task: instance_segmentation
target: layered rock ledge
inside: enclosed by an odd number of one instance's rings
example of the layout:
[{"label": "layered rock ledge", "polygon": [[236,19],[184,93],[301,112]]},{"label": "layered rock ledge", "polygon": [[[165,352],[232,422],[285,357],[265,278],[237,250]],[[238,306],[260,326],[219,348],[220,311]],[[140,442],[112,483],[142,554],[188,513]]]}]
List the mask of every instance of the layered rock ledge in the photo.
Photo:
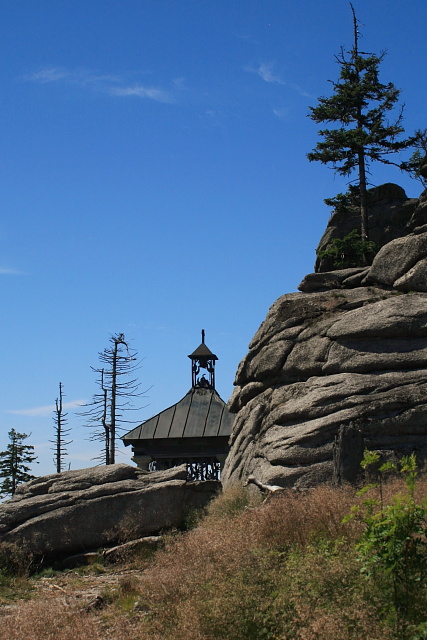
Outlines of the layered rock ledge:
[{"label": "layered rock ledge", "polygon": [[219,489],[219,482],[186,482],[187,472],[185,465],[165,471],[148,473],[123,463],[40,477],[20,486],[12,499],[0,505],[0,541],[24,545],[29,551],[46,559],[56,558],[114,544],[119,540],[148,536],[175,527],[180,527],[191,510],[205,506]]}]

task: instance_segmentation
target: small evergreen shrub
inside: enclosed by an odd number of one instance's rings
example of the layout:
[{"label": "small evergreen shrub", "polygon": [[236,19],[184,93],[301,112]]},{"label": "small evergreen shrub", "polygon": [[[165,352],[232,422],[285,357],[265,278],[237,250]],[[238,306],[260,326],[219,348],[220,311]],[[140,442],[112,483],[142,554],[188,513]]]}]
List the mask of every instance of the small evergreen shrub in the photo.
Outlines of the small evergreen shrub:
[{"label": "small evergreen shrub", "polygon": [[326,249],[317,251],[317,257],[321,260],[329,260],[335,268],[340,269],[354,267],[360,267],[371,263],[379,248],[374,242],[365,240],[361,238],[357,230],[355,228],[343,238],[335,238],[328,243]]}]

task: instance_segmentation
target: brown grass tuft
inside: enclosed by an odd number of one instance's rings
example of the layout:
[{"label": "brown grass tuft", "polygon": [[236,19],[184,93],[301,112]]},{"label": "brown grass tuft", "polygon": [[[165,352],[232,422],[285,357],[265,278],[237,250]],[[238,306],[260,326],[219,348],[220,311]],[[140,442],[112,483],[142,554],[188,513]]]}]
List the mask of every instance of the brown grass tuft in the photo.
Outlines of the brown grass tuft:
[{"label": "brown grass tuft", "polygon": [[34,557],[25,546],[6,542],[0,542],[0,574],[7,576],[14,576],[23,577],[28,576],[33,566]]}]

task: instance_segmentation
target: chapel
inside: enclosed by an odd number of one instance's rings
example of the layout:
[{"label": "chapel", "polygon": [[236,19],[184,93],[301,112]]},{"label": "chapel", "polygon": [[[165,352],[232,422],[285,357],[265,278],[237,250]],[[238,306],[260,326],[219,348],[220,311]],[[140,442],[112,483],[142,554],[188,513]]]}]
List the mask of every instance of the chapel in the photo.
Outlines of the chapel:
[{"label": "chapel", "polygon": [[218,358],[205,344],[205,332],[202,330],[202,341],[195,351],[188,356],[191,361],[191,387],[187,394],[178,402],[145,421],[124,435],[122,439],[125,446],[132,445],[133,459],[140,468],[148,471],[163,470],[183,464],[187,464],[188,480],[218,480],[229,449],[228,442],[232,429],[234,417],[228,410],[227,406],[215,389],[215,364]]}]

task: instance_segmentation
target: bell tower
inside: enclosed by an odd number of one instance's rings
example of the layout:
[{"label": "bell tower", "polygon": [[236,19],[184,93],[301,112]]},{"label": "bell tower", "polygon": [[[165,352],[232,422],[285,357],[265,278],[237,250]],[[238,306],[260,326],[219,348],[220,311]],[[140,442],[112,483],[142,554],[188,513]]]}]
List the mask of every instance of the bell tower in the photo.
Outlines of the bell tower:
[{"label": "bell tower", "polygon": [[[215,361],[218,360],[217,356],[211,352],[205,343],[205,331],[202,329],[202,341],[198,348],[193,353],[188,356],[192,362],[192,388],[205,388],[215,390]],[[207,372],[200,375],[202,369]]]}]

